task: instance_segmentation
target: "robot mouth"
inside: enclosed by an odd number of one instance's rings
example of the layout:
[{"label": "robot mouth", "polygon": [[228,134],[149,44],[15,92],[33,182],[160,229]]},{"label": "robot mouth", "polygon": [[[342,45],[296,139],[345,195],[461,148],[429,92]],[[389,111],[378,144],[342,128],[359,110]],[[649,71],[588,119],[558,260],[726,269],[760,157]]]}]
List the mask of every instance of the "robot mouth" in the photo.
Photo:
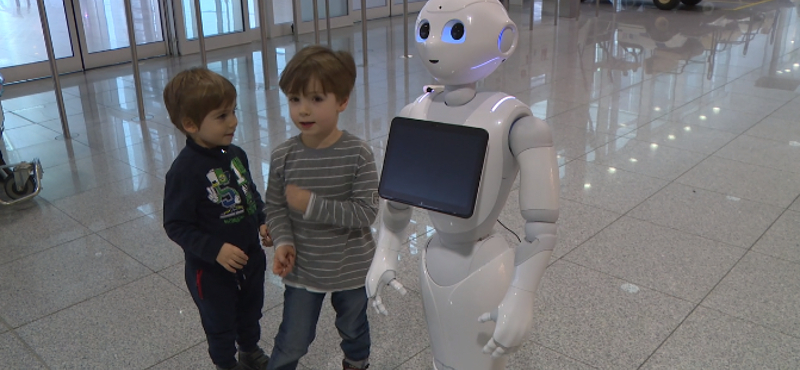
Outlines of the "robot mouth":
[{"label": "robot mouth", "polygon": [[436,64],[440,61],[438,60],[429,60],[429,62],[433,64]]}]

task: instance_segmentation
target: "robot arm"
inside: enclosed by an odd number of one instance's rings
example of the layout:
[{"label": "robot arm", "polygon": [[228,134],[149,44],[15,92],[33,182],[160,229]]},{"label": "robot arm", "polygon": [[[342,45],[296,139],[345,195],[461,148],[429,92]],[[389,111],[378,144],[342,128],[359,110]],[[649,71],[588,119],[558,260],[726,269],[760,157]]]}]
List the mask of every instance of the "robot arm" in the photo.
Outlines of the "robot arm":
[{"label": "robot arm", "polygon": [[509,141],[511,149],[520,165],[520,208],[523,217],[526,221],[524,238],[515,249],[515,270],[511,285],[497,309],[480,317],[481,322],[495,321],[496,325],[493,337],[484,348],[484,353],[491,353],[493,357],[498,357],[517,349],[528,336],[532,326],[534,299],[556,243],[556,222],[559,214],[558,195],[560,185],[555,151],[549,126],[544,122],[534,117],[528,116],[517,121],[511,129]]},{"label": "robot arm", "polygon": [[369,298],[373,298],[373,306],[379,313],[388,314],[383,304],[380,295],[385,285],[390,285],[404,295],[406,291],[400,282],[396,280],[396,275],[398,256],[403,244],[403,233],[411,218],[412,210],[411,206],[389,201],[384,201],[382,217],[378,233],[377,247],[372,263],[368,272],[365,287]]}]

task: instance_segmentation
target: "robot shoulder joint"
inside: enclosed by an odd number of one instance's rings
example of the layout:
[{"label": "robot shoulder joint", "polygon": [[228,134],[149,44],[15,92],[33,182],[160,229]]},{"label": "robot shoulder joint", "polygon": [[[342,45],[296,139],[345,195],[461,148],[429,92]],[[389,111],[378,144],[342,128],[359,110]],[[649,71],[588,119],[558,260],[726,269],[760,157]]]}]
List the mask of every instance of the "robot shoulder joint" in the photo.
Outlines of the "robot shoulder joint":
[{"label": "robot shoulder joint", "polygon": [[553,143],[552,134],[550,128],[547,123],[542,120],[532,116],[524,116],[514,122],[510,131],[509,143],[511,150],[515,156],[528,149],[543,147],[552,147]]}]

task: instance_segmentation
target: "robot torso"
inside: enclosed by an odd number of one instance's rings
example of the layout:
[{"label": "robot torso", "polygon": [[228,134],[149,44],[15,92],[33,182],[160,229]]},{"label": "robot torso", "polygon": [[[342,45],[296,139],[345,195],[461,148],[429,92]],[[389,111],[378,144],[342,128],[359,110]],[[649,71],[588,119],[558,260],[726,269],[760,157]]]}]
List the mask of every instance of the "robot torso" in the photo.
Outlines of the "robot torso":
[{"label": "robot torso", "polygon": [[437,232],[445,243],[471,243],[490,234],[501,210],[504,206],[517,175],[519,167],[509,147],[509,133],[514,122],[522,117],[532,115],[530,108],[512,96],[498,92],[480,92],[469,102],[461,106],[447,106],[444,100],[445,93],[437,92],[430,92],[421,96],[402,110],[400,115],[409,118],[469,126],[484,129],[489,133],[489,141],[474,212],[471,218],[465,219],[436,212],[429,212],[429,216]]}]

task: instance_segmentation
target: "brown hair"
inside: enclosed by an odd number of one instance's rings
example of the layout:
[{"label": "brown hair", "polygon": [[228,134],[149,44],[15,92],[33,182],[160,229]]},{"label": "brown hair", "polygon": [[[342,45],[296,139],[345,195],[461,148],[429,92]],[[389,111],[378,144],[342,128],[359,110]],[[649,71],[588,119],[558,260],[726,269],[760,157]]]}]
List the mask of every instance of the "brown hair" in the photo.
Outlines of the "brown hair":
[{"label": "brown hair", "polygon": [[180,72],[169,81],[163,92],[163,99],[171,121],[179,130],[186,133],[182,123],[188,119],[199,128],[206,115],[214,110],[232,105],[235,101],[237,96],[236,90],[232,83],[222,76],[203,67],[197,67]]},{"label": "brown hair", "polygon": [[303,48],[290,60],[281,74],[279,82],[280,89],[286,94],[303,94],[311,81],[320,81],[324,94],[333,93],[340,103],[348,98],[353,88],[356,78],[356,66],[352,55],[346,51],[334,51],[327,47],[318,45],[314,45]]}]

